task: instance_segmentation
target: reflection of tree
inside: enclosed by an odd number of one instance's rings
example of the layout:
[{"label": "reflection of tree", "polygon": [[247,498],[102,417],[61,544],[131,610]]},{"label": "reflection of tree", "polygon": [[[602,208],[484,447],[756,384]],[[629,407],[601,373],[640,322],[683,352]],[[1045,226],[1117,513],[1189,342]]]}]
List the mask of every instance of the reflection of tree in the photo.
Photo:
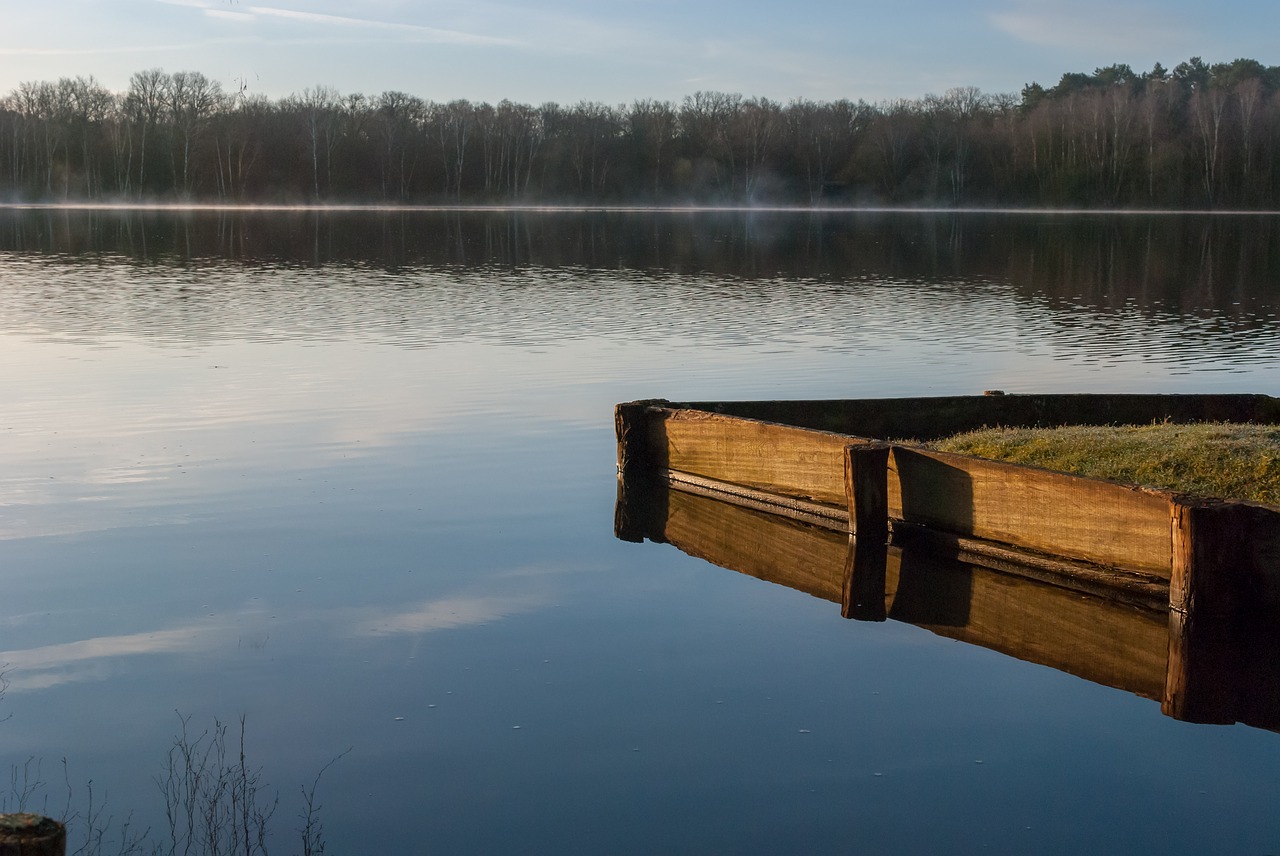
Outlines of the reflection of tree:
[{"label": "reflection of tree", "polygon": [[[272,821],[281,799],[265,780],[262,768],[251,765],[246,740],[246,717],[240,716],[238,733],[232,735],[228,725],[216,719],[212,727],[196,735],[190,728],[190,716],[180,716],[178,733],[173,737],[162,772],[155,779],[164,804],[154,826],[138,831],[138,807],[117,818],[96,794],[92,780],[80,791],[73,787],[67,759],[61,761],[66,785],[61,820],[67,827],[69,840],[82,842],[75,853],[90,856],[114,853],[124,856],[187,854],[191,856],[265,856],[274,837]],[[10,793],[0,796],[0,812],[49,811],[49,797],[39,758],[28,758],[12,767]],[[327,847],[316,793],[325,772],[348,753],[349,748],[325,764],[308,784],[301,786],[301,829],[297,830],[303,856],[319,856]]]}]

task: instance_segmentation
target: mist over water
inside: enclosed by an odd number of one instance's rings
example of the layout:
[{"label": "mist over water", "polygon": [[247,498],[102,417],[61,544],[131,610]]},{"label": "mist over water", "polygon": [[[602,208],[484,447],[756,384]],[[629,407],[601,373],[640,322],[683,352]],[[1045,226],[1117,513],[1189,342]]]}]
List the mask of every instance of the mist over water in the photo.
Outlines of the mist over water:
[{"label": "mist over water", "polygon": [[829,603],[718,568],[665,547],[615,541],[612,405],[623,400],[854,397],[1032,391],[1272,392],[1280,388],[1280,230],[1268,217],[861,212],[344,211],[0,209],[0,500],[0,660],[11,685],[0,702],[1,764],[68,757],[72,777],[108,787],[111,810],[159,823],[154,781],[180,712],[198,724],[247,716],[250,755],[282,793],[279,852],[288,852],[298,787],[350,746],[320,787],[332,852],[771,852],[844,849],[852,827],[872,851],[1199,852],[1221,845],[1259,852],[1275,840],[1277,735],[1249,727],[1199,728],[1163,718],[1154,702],[904,625],[843,622]]}]

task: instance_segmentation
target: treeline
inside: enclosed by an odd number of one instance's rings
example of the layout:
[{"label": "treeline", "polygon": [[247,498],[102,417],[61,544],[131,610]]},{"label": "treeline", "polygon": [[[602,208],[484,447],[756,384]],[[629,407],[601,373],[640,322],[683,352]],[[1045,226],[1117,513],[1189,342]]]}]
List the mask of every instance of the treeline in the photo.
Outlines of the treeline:
[{"label": "treeline", "polygon": [[500,203],[504,202],[1022,205],[1156,207],[1280,207],[1280,68],[1245,59],[1210,65],[1194,57],[1169,71],[1160,65],[1142,74],[1123,64],[1065,76],[1051,88],[1032,83],[1019,94],[985,94],[973,87],[888,102],[795,100],[787,103],[718,92],[697,92],[678,103],[643,99],[629,105],[432,102],[398,91],[371,97],[318,87],[276,101],[223,87],[198,72],[143,71],[132,76],[127,92],[111,92],[91,77],[23,83],[0,102],[0,200],[104,200],[286,202]]}]

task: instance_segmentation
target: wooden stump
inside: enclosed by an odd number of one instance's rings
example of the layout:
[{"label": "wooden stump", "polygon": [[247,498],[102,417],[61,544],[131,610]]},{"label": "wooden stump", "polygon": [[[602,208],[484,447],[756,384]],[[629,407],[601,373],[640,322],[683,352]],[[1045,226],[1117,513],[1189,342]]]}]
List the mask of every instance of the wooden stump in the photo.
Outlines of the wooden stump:
[{"label": "wooden stump", "polygon": [[62,823],[39,815],[28,813],[0,814],[0,856],[66,856],[66,830]]}]

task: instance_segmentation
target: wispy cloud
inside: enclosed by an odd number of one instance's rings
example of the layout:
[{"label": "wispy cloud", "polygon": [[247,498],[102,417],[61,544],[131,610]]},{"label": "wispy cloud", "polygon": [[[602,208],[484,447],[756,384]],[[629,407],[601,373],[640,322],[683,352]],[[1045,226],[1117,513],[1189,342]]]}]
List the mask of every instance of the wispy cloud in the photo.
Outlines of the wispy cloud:
[{"label": "wispy cloud", "polygon": [[226,626],[209,623],[182,628],[94,638],[33,648],[0,652],[0,665],[4,666],[15,690],[37,690],[79,680],[93,672],[92,665],[113,659],[132,656],[183,653],[208,649],[226,630]]},{"label": "wispy cloud", "polygon": [[993,26],[1016,40],[1039,46],[1079,50],[1104,50],[1130,54],[1138,47],[1146,49],[1175,49],[1187,43],[1190,34],[1186,26],[1158,7],[1104,3],[1092,0],[1065,5],[1041,0],[1020,0],[1004,11],[989,13],[989,19]]},{"label": "wispy cloud", "polygon": [[506,45],[517,44],[515,40],[406,23],[382,21],[299,11],[268,7],[247,7],[246,11],[252,14],[330,26],[349,27],[390,30],[426,37],[430,41],[466,44],[493,45]]},{"label": "wispy cloud", "polygon": [[[102,679],[117,670],[112,661],[142,656],[206,654],[245,642],[244,621],[262,613],[262,608],[240,612],[235,621],[198,620],[186,626],[128,634],[96,637],[82,640],[0,652],[0,666],[12,691],[34,691],[74,682]],[[300,615],[295,619],[315,624],[328,638],[344,638],[423,634],[492,623],[514,615],[531,612],[547,604],[546,596],[525,593],[490,596],[456,596],[427,600],[395,610],[338,608]]]},{"label": "wispy cloud", "polygon": [[414,23],[321,13],[269,6],[240,6],[232,11],[201,0],[156,0],[162,4],[197,9],[210,17],[244,23],[273,19],[309,25],[339,29],[347,33],[352,29],[397,33],[421,42],[472,45],[507,46],[519,44],[517,40],[450,29],[433,27]]},{"label": "wispy cloud", "polygon": [[124,55],[184,52],[198,46],[194,44],[168,44],[164,45],[124,45],[83,48],[70,48],[58,47],[54,48],[36,47],[0,47],[0,56],[53,57],[91,56],[102,55]]},{"label": "wispy cloud", "polygon": [[217,19],[235,22],[239,22],[250,23],[257,20],[257,16],[248,12],[234,11],[219,9],[205,9],[204,11],[207,16]]}]

